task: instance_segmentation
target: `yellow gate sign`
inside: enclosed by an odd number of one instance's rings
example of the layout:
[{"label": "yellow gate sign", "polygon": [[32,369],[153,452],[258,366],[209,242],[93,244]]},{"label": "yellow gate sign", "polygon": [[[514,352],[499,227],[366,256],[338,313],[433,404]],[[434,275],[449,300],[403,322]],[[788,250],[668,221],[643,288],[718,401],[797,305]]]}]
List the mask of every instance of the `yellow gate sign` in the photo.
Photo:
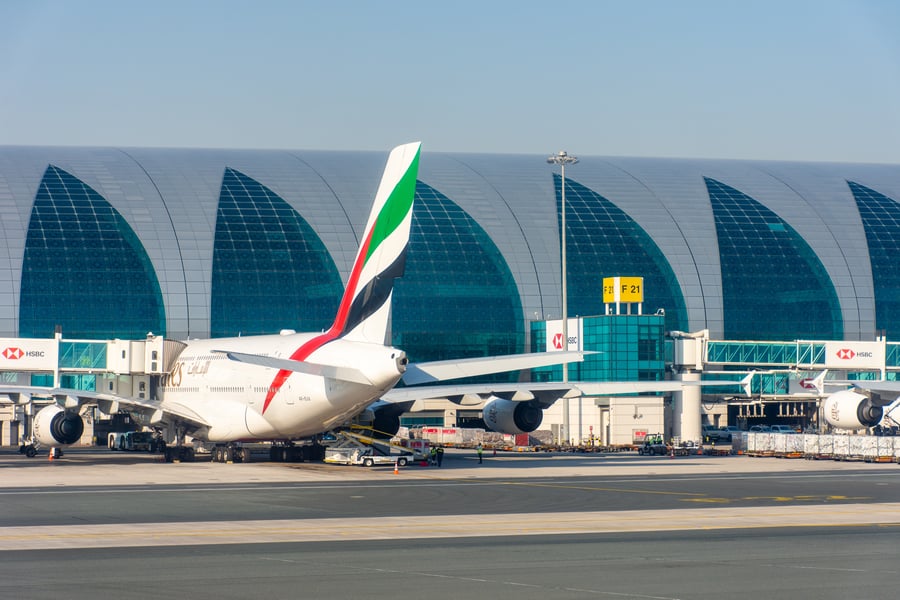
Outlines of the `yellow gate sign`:
[{"label": "yellow gate sign", "polygon": [[603,279],[603,303],[643,303],[643,277],[608,277]]}]

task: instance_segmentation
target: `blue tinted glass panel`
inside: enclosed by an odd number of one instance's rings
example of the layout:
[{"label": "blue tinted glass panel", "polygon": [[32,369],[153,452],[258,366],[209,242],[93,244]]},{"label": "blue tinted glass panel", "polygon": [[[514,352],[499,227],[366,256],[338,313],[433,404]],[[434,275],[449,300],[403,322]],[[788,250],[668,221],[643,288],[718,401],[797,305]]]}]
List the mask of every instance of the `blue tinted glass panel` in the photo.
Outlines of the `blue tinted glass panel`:
[{"label": "blue tinted glass panel", "polygon": [[324,245],[307,222],[285,201],[262,184],[231,168],[225,169],[217,215],[211,293],[211,333],[213,337],[274,333],[284,329],[303,331],[317,331],[329,327],[334,319],[343,289],[339,273]]},{"label": "blue tinted glass panel", "polygon": [[[418,361],[517,353],[524,351],[525,339],[523,313],[515,282],[508,267],[496,246],[476,222],[450,199],[422,182],[417,182],[408,256],[404,276],[395,283],[392,331],[392,343],[406,351],[412,361]],[[496,376],[497,381],[509,380],[514,374]]]},{"label": "blue tinted glass panel", "polygon": [[107,366],[107,343],[73,342],[61,341],[59,345],[59,364],[60,368],[69,369],[73,368],[84,369],[92,369],[105,370]]},{"label": "blue tinted glass panel", "polygon": [[870,257],[875,297],[876,329],[884,330],[889,339],[900,339],[900,264],[897,259],[900,254],[900,205],[894,200],[860,184],[847,182],[856,201],[866,235]]},{"label": "blue tinted glass panel", "polygon": [[[583,350],[597,352],[586,356],[583,362],[570,364],[568,368],[570,380],[597,381],[659,381],[665,379],[665,317],[657,315],[610,315],[585,318],[583,322]],[[546,325],[542,322],[534,322],[531,327],[532,335],[532,352],[545,351],[546,335]],[[563,367],[559,365],[532,370],[535,381],[561,381]]]},{"label": "blue tinted glass panel", "polygon": [[709,178],[704,178],[710,196],[718,240],[722,275],[724,314],[724,336],[731,340],[843,339],[843,322],[835,289],[821,262],[801,236],[787,223],[763,205],[735,189]]},{"label": "blue tinted glass panel", "polygon": [[45,172],[37,193],[29,222],[22,275],[19,332],[22,337],[53,337],[56,325],[61,325],[64,337],[71,338],[108,339],[114,338],[141,339],[150,332],[165,336],[164,306],[157,277],[147,254],[134,232],[117,211],[93,189],[67,172],[50,164]]},{"label": "blue tinted glass panel", "polygon": [[[568,313],[569,317],[603,314],[602,281],[604,277],[627,276],[639,276],[644,278],[644,311],[649,312],[665,308],[666,326],[669,330],[687,329],[687,317],[684,299],[679,284],[669,263],[650,236],[630,217],[606,198],[568,178],[566,182],[566,228]],[[554,174],[558,213],[561,222],[561,176]]]}]

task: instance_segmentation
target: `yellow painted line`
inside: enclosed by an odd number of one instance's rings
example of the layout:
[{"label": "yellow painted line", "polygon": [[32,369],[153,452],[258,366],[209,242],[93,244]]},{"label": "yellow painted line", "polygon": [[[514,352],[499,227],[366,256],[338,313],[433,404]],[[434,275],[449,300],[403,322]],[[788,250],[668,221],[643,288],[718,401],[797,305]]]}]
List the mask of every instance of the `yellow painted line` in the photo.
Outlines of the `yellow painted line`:
[{"label": "yellow painted line", "polygon": [[588,486],[567,485],[534,483],[528,483],[509,481],[507,482],[494,482],[508,485],[512,485],[530,487],[538,487],[556,489],[563,489],[585,491],[593,491],[640,494],[651,495],[674,496],[703,496],[704,494],[700,493],[648,490],[629,488],[623,488]]},{"label": "yellow painted line", "polygon": [[13,551],[51,549],[257,543],[291,543],[342,540],[435,539],[450,537],[469,537],[570,534],[788,527],[820,527],[877,525],[900,526],[900,503],[877,504],[803,505],[781,505],[773,507],[706,507],[689,509],[510,514],[466,515],[442,515],[438,516],[229,521],[9,527],[0,528],[0,549]]}]

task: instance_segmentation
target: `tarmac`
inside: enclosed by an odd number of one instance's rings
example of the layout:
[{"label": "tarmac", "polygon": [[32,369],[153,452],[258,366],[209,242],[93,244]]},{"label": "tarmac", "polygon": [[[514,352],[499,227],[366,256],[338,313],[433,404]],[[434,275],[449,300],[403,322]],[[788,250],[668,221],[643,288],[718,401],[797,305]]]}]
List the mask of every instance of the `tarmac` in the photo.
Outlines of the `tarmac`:
[{"label": "tarmac", "polygon": [[166,464],[153,455],[74,449],[55,461],[0,450],[0,598],[154,598],[190,594],[191,598],[308,597],[364,597],[376,600],[425,596],[433,600],[478,597],[511,600],[596,597],[640,600],[783,599],[895,598],[900,581],[896,549],[900,543],[900,465],[731,456],[641,457],[633,453],[606,454],[487,453],[482,465],[471,450],[449,450],[441,468],[413,466],[403,468],[271,463],[227,464],[204,462]]},{"label": "tarmac", "polygon": [[304,463],[275,463],[265,462],[225,464],[206,461],[166,463],[157,455],[115,452],[90,449],[67,450],[63,458],[50,461],[46,455],[28,459],[14,451],[0,452],[0,488],[43,486],[105,486],[112,483],[134,485],[261,482],[364,481],[384,479],[386,475],[403,479],[428,479],[451,476],[455,479],[505,478],[592,477],[674,474],[726,474],[834,472],[866,470],[871,472],[900,473],[900,465],[892,463],[871,463],[735,456],[639,457],[632,453],[585,454],[573,453],[549,453],[485,452],[484,464],[478,464],[474,451],[453,449],[448,450],[443,468],[409,465],[394,474],[392,466],[366,467]]}]

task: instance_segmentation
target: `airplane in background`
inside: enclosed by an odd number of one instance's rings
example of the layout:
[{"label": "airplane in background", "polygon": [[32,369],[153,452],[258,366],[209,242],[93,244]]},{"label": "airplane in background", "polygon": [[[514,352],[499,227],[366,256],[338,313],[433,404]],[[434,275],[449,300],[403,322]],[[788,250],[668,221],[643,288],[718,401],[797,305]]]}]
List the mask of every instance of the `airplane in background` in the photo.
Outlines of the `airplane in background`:
[{"label": "airplane in background", "polygon": [[156,399],[143,399],[103,392],[24,386],[0,385],[0,397],[23,404],[37,397],[50,397],[53,401],[33,415],[32,438],[24,451],[32,457],[40,446],[55,448],[79,442],[84,430],[82,407],[95,404],[105,415],[126,411],[138,423],[167,433],[166,460],[193,460],[193,448],[184,444],[186,437],[216,444],[213,460],[249,460],[249,448],[241,447],[242,442],[271,441],[290,449],[272,458],[309,460],[321,458],[325,451],[316,444],[293,445],[295,441],[305,440],[344,426],[360,415],[369,417],[375,429],[392,436],[400,429],[400,416],[418,399],[443,397],[463,403],[468,399],[490,399],[484,410],[485,423],[500,433],[529,433],[540,425],[544,410],[560,398],[580,396],[590,384],[590,393],[603,394],[682,390],[683,382],[672,382],[548,383],[472,384],[434,388],[420,385],[455,379],[581,361],[586,353],[562,351],[440,361],[411,364],[402,350],[386,345],[394,279],[402,276],[407,253],[421,143],[400,145],[391,152],[335,319],[328,331],[315,333],[284,332],[280,334],[172,342],[177,354],[168,373],[162,377]]},{"label": "airplane in background", "polygon": [[[819,394],[826,396],[822,404],[824,417],[828,424],[838,429],[853,430],[867,429],[879,425],[886,416],[894,423],[898,423],[891,415],[900,403],[900,381],[882,380],[869,381],[863,380],[826,380],[827,370],[823,370],[812,382]],[[844,389],[831,393],[826,392],[826,387],[840,387]]]}]

